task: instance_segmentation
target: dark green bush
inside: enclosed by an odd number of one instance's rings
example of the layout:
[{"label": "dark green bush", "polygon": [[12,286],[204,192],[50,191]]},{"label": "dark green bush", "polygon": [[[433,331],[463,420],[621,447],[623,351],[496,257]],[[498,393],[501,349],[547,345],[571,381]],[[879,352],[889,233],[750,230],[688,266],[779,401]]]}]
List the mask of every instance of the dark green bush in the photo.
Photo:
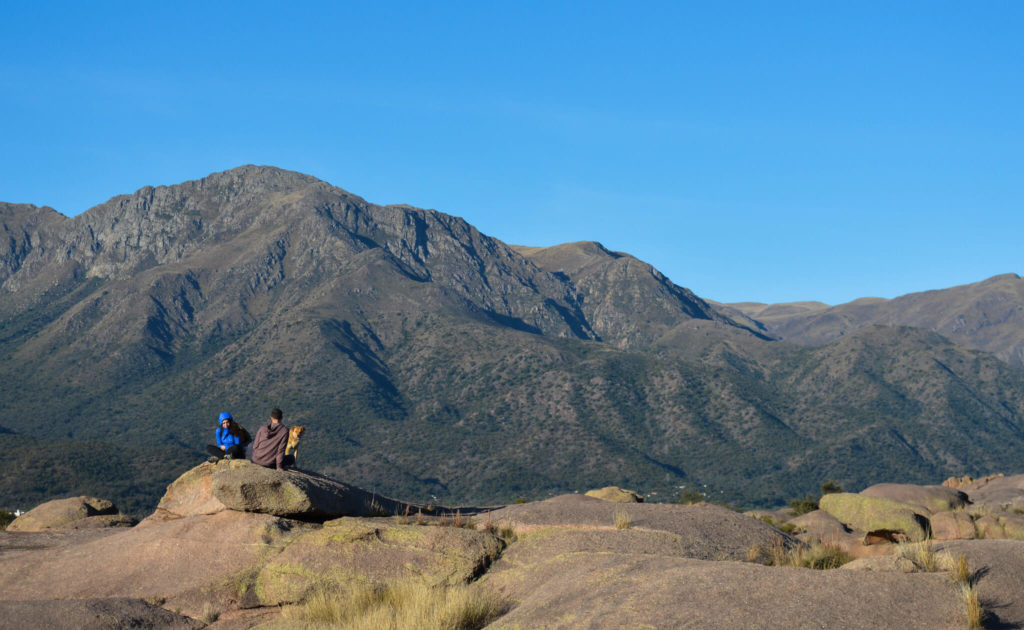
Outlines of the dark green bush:
[{"label": "dark green bush", "polygon": [[837,493],[841,493],[845,490],[834,480],[827,480],[821,487],[822,495]]},{"label": "dark green bush", "polygon": [[789,504],[796,516],[802,515],[819,509],[818,500],[811,495],[808,495],[801,499],[792,499]]}]

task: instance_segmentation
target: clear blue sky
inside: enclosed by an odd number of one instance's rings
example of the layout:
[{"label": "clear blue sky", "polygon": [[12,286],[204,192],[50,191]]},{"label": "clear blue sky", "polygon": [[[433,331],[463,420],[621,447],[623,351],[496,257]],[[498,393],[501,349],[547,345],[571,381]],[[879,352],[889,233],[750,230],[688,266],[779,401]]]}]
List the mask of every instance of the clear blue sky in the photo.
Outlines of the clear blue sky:
[{"label": "clear blue sky", "polygon": [[488,234],[514,244],[545,245],[593,239],[653,263],[676,282],[714,300],[775,302],[812,299],[835,303],[863,296],[886,296],[977,281],[999,273],[1024,272],[1019,256],[1024,231],[1024,2],[709,2],[673,3],[535,2],[386,3],[136,2],[5,3],[0,29],[0,200],[49,205],[69,216],[145,185],[172,184],[252,162],[310,173],[377,203],[407,203],[460,215]]}]

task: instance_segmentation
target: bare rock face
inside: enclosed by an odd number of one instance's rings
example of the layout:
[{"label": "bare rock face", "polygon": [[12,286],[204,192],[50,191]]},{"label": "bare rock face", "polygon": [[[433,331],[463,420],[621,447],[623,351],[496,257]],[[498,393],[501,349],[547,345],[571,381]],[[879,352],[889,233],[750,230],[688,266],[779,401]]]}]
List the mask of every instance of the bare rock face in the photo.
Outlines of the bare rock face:
[{"label": "bare rock face", "polygon": [[214,463],[204,463],[188,471],[169,485],[165,494],[161,499],[155,513],[146,520],[160,520],[205,514],[213,514],[228,508],[213,496],[212,483],[215,471],[247,465],[246,460],[221,460]]},{"label": "bare rock face", "polygon": [[932,514],[964,507],[969,503],[968,495],[961,491],[945,486],[924,486],[909,484],[884,483],[871,486],[859,492],[864,496],[890,499],[927,511]]},{"label": "bare rock face", "polygon": [[852,561],[841,566],[840,569],[847,570],[875,572],[912,573],[917,572],[917,567],[911,560],[893,555],[886,555],[870,557],[859,558]]},{"label": "bare rock face", "polygon": [[961,488],[970,498],[975,505],[982,505],[993,506],[1004,510],[1024,507],[1024,475],[1004,476],[1000,475],[982,478],[969,483]]},{"label": "bare rock face", "polygon": [[156,511],[147,521],[157,521],[197,515],[212,514],[227,510],[300,518],[309,521],[323,521],[344,516],[373,516],[394,515],[421,510],[430,512],[428,507],[396,501],[320,475],[298,470],[277,471],[253,464],[247,460],[221,460],[213,463],[205,462],[185,473],[169,486]]},{"label": "bare rock face", "polygon": [[624,531],[639,530],[650,532],[663,532],[678,538],[660,539],[652,543],[656,549],[666,545],[685,548],[685,552],[675,554],[704,559],[745,559],[749,549],[753,547],[769,548],[779,540],[786,546],[796,545],[795,539],[758,520],[718,506],[704,503],[689,505],[635,503],[611,503],[580,495],[562,495],[542,502],[512,505],[492,512],[488,516],[493,522],[511,527],[517,532],[569,528],[575,531],[585,529],[615,530],[623,514],[630,524]]},{"label": "bare rock face", "polygon": [[587,491],[585,495],[591,497],[610,502],[629,503],[636,503],[643,502],[643,497],[634,491],[623,489],[616,486],[610,486],[599,489]]},{"label": "bare rock face", "polygon": [[941,512],[931,516],[930,521],[932,532],[932,537],[937,540],[972,539],[976,536],[974,525],[970,515],[964,512]]},{"label": "bare rock face", "polygon": [[315,526],[272,516],[225,510],[212,515],[199,515],[161,521],[148,519],[138,526],[101,537],[85,537],[84,542],[31,551],[9,552],[1,556],[4,570],[0,572],[0,601],[43,600],[126,597],[157,598],[165,600],[168,608],[182,610],[191,616],[200,616],[205,606],[231,607],[252,597],[252,579],[269,555],[281,550],[292,539]]},{"label": "bare rock face", "polygon": [[319,475],[297,470],[278,471],[243,461],[237,464],[217,469],[212,478],[212,496],[229,509],[322,521],[343,516],[372,516],[395,515],[420,507],[371,494],[357,487]]},{"label": "bare rock face", "polygon": [[467,582],[486,568],[499,554],[503,545],[499,539],[486,532],[454,527],[403,525],[380,520],[343,518],[326,522],[322,528],[302,535],[261,569],[254,589],[263,605],[276,605],[299,601],[314,588],[356,582],[383,584],[396,580],[412,579],[422,580],[432,585],[451,585]]},{"label": "bare rock face", "polygon": [[890,499],[847,493],[837,493],[824,495],[819,502],[820,508],[851,528],[883,536],[887,534],[901,534],[916,542],[925,540],[928,536],[929,522],[924,510]]},{"label": "bare rock face", "polygon": [[122,526],[133,526],[137,521],[119,513],[115,505],[109,501],[91,497],[82,496],[51,501],[38,506],[15,519],[8,526],[8,531],[32,532],[68,528],[88,528]]},{"label": "bare rock face", "polygon": [[752,628],[789,630],[827,627],[831,630],[893,629],[950,630],[962,627],[959,592],[946,575],[831,570],[820,571],[725,561],[717,562],[686,558],[615,552],[553,554],[536,562],[519,562],[515,544],[496,563],[482,583],[516,602],[511,611],[487,627],[499,630],[522,628],[584,628],[617,630],[624,627],[680,628]]},{"label": "bare rock face", "polygon": [[202,622],[136,599],[126,598],[89,598],[52,601],[0,601],[0,630],[22,630],[33,628],[89,630],[109,630],[124,628],[159,628],[169,630],[189,630],[206,627]]}]

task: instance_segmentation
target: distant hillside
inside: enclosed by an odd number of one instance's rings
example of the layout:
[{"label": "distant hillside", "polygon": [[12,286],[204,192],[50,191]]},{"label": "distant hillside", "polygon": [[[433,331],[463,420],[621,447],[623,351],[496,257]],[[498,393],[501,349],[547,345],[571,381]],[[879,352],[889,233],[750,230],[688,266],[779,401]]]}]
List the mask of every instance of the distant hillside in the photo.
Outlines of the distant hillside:
[{"label": "distant hillside", "polygon": [[718,499],[770,505],[815,489],[828,477],[855,487],[894,477],[922,483],[957,474],[1013,469],[1024,432],[1024,376],[1018,369],[923,329],[868,326],[818,348],[773,341],[753,318],[725,314],[632,256],[586,242],[547,248],[509,247],[454,216],[405,206],[378,206],[306,175],[251,165],[176,186],[149,188],[117,197],[70,220],[44,207],[4,205],[0,287],[0,412],[12,434],[0,435],[0,505],[22,507],[73,491],[111,498],[133,514],[150,510],[167,482],[204,457],[219,411],[228,410],[253,432],[275,405],[286,410],[285,422],[307,425],[299,464],[393,496],[467,503],[498,502],[607,485],[634,487],[672,499],[682,486],[707,485]]},{"label": "distant hillside", "polygon": [[1024,365],[1024,279],[1015,274],[1003,274],[981,282],[945,289],[910,294],[890,300],[879,298],[864,298],[836,306],[813,302],[778,304],[740,303],[725,305],[724,313],[739,312],[762,323],[766,332],[785,340],[806,345],[818,345],[832,341],[860,328],[871,325],[912,326],[936,331],[959,344],[987,351],[1015,365]]}]

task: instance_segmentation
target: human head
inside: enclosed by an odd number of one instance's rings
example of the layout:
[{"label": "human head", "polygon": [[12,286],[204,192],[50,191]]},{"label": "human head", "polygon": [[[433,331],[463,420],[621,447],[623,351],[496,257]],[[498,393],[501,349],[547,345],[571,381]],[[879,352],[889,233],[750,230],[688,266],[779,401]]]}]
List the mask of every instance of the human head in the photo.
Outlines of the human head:
[{"label": "human head", "polygon": [[283,416],[283,412],[278,408],[274,408],[271,413],[271,420],[274,422],[279,422]]},{"label": "human head", "polygon": [[219,416],[219,423],[222,424],[226,421],[230,423],[233,419],[229,412],[222,412]]}]

